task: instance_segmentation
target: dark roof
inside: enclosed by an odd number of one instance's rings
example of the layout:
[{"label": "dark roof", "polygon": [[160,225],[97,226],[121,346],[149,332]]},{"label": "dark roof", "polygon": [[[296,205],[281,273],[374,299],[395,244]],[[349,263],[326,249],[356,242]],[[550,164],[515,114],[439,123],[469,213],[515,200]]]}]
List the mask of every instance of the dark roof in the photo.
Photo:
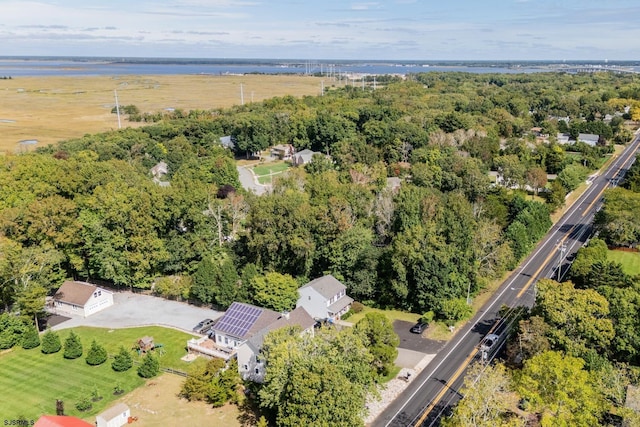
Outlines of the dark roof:
[{"label": "dark roof", "polygon": [[280,314],[274,311],[258,307],[244,303],[234,302],[213,327],[212,330],[246,340],[279,318]]},{"label": "dark roof", "polygon": [[346,290],[346,286],[339,281],[331,275],[326,275],[319,278],[315,279],[300,288],[311,288],[321,294],[324,298],[329,299],[337,294],[342,290]]},{"label": "dark roof", "polygon": [[55,294],[54,296],[54,300],[76,305],[80,306],[84,306],[92,295],[97,290],[96,286],[85,282],[71,281],[65,281]]},{"label": "dark roof", "polygon": [[292,312],[285,314],[280,314],[280,317],[275,321],[261,330],[248,340],[248,343],[253,347],[254,351],[259,351],[262,346],[264,338],[268,332],[288,326],[300,326],[303,331],[314,326],[316,322],[302,306],[295,308]]}]

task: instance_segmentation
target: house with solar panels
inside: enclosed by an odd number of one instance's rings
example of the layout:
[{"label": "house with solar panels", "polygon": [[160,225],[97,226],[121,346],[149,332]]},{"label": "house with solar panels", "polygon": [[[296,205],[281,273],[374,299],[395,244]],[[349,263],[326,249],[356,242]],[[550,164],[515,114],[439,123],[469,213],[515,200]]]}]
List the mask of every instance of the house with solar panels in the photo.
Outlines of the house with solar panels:
[{"label": "house with solar panels", "polygon": [[257,356],[262,344],[261,338],[253,343],[250,350],[246,349],[241,352],[239,350],[247,341],[259,335],[263,337],[269,331],[285,326],[300,326],[305,330],[312,329],[315,322],[309,314],[303,311],[296,311],[289,313],[280,313],[246,303],[234,302],[225,313],[212,327],[208,336],[197,339],[192,339],[187,342],[187,347],[190,354],[221,358],[227,361],[234,357],[238,357],[238,364],[242,374],[242,369],[246,364],[248,370],[255,372],[253,365],[257,363]]},{"label": "house with solar panels", "polygon": [[237,353],[238,371],[243,379],[255,382],[263,383],[266,372],[265,360],[261,358],[261,354],[264,338],[269,332],[285,327],[299,327],[302,334],[308,334],[313,335],[316,322],[303,307],[298,307],[291,312],[282,313],[278,319],[251,337],[237,349]]},{"label": "house with solar panels", "polygon": [[295,307],[302,307],[315,319],[333,321],[337,320],[350,309],[353,299],[346,294],[346,286],[339,281],[332,275],[326,275],[310,282],[298,289],[299,297]]}]

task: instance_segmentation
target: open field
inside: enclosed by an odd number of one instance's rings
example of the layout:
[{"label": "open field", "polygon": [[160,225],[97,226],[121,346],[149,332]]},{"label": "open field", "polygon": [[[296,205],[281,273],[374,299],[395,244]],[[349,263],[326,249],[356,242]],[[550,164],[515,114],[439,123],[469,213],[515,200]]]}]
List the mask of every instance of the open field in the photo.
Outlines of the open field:
[{"label": "open field", "polygon": [[631,275],[636,275],[640,274],[640,253],[636,252],[631,252],[615,250],[609,250],[607,253],[607,259],[610,261],[617,262],[622,264],[622,268],[625,273]]},{"label": "open field", "polygon": [[354,324],[363,318],[364,318],[367,313],[376,312],[384,314],[392,323],[395,320],[399,320],[411,322],[417,322],[421,315],[419,314],[405,312],[397,310],[384,310],[365,306],[363,310],[359,313],[355,313],[344,321],[350,322]]},{"label": "open field", "polygon": [[[178,396],[184,378],[171,374],[164,374],[156,378],[147,381],[145,385],[122,397],[118,401],[126,404],[130,407],[132,416],[139,417],[134,426],[139,427],[161,427],[173,425],[194,426],[214,426],[237,427],[243,425],[239,420],[240,412],[237,406],[228,404],[220,408],[215,408],[204,402],[190,402]],[[91,422],[95,420],[86,419]]]},{"label": "open field", "polygon": [[[13,152],[22,151],[18,141],[37,139],[37,146],[44,146],[62,140],[118,128],[117,115],[110,113],[115,104],[114,91],[117,91],[120,106],[135,105],[143,112],[154,112],[172,108],[188,111],[194,109],[209,110],[240,104],[240,87],[242,83],[245,103],[256,102],[276,96],[292,95],[297,97],[307,95],[316,95],[320,93],[321,77],[290,75],[175,75],[171,76],[155,75],[149,76],[38,77],[24,77],[0,80],[0,92],[2,99],[0,106],[0,152]],[[130,123],[122,118],[122,126],[142,126],[138,123]]]},{"label": "open field", "polygon": [[[0,413],[7,419],[15,419],[24,415],[28,420],[37,419],[42,413],[55,414],[56,398],[65,401],[65,413],[83,418],[91,417],[109,407],[117,397],[113,395],[113,389],[118,383],[127,393],[146,382],[137,375],[136,364],[127,372],[116,372],[112,370],[110,359],[100,366],[86,365],[85,356],[93,338],[105,347],[110,356],[118,351],[120,345],[130,348],[137,338],[147,335],[152,335],[157,343],[164,343],[165,354],[159,357],[161,366],[186,369],[189,363],[178,360],[186,354],[185,347],[189,334],[166,328],[150,327],[113,330],[86,327],[73,329],[81,337],[84,353],[80,358],[73,360],[64,359],[62,350],[58,353],[47,355],[41,353],[40,348],[25,350],[16,347],[0,356],[0,390],[3,390],[3,397],[0,401]],[[95,386],[103,399],[93,404],[92,410],[82,413],[76,410],[75,403],[83,397],[89,397]],[[59,332],[62,344],[69,332],[66,330]],[[134,361],[139,358],[135,354]]]}]

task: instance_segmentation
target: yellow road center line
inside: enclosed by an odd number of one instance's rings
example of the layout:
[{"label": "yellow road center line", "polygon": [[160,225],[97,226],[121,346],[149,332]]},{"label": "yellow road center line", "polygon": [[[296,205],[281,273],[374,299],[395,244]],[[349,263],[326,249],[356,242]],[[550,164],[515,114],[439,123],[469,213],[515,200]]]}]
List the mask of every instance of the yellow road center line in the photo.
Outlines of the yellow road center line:
[{"label": "yellow road center line", "polygon": [[454,374],[444,386],[428,407],[427,407],[418,421],[415,425],[420,426],[426,419],[426,418],[433,409],[439,402],[454,383],[466,368],[471,361],[475,356],[478,350],[474,348],[474,350],[467,357]]}]

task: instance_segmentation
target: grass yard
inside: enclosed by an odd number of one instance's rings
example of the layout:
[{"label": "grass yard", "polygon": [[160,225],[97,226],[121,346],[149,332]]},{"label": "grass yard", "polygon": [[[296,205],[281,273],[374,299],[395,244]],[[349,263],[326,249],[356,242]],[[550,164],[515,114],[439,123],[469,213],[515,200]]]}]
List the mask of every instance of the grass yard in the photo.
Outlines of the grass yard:
[{"label": "grass yard", "polygon": [[[119,397],[113,395],[113,389],[118,383],[127,393],[144,384],[145,380],[137,376],[136,364],[127,372],[114,372],[111,367],[111,358],[99,366],[86,365],[85,356],[93,338],[105,347],[110,356],[118,351],[120,344],[130,349],[137,338],[147,335],[153,336],[155,342],[164,344],[165,353],[160,358],[161,366],[186,370],[188,363],[179,360],[185,353],[186,342],[192,335],[166,328],[148,327],[112,330],[97,328],[80,327],[73,330],[80,336],[84,351],[83,357],[73,360],[64,359],[62,350],[58,353],[47,355],[42,354],[39,348],[28,350],[16,348],[0,355],[0,388],[3,392],[3,397],[0,401],[0,413],[7,419],[16,419],[23,416],[29,420],[36,419],[43,414],[55,414],[57,398],[65,402],[65,414],[90,419],[111,405]],[[103,399],[93,403],[92,410],[81,413],[75,409],[75,403],[83,397],[91,397],[91,392],[96,387]],[[61,343],[67,337],[69,330],[64,330],[60,333]],[[135,354],[134,361],[139,358]]]},{"label": "grass yard", "polygon": [[[232,76],[206,75],[130,75],[126,76],[55,77],[18,77],[11,79],[0,80],[0,89],[3,101],[0,105],[0,153],[5,152],[11,153],[21,151],[18,141],[36,139],[38,148],[62,140],[105,131],[118,129],[117,115],[110,113],[115,104],[114,89],[117,91],[120,106],[135,105],[142,112],[158,112],[170,107],[187,111],[195,109],[205,110],[229,107],[240,103],[240,85],[243,84],[245,93],[251,92],[252,98],[257,102],[276,96],[291,96],[319,95],[322,79],[318,77],[289,75],[254,75]],[[145,124],[127,122],[126,118],[122,123],[122,127],[137,127]]]},{"label": "grass yard", "polygon": [[632,275],[636,275],[640,274],[640,253],[636,252],[630,252],[613,250],[609,250],[607,254],[607,259],[622,264],[623,271],[627,274]]},{"label": "grass yard", "polygon": [[363,318],[364,318],[367,313],[376,312],[384,314],[391,322],[398,320],[406,321],[411,322],[417,322],[421,315],[419,314],[405,312],[397,310],[384,310],[365,306],[363,310],[359,313],[354,314],[344,321],[350,322],[354,324]]},{"label": "grass yard", "polygon": [[286,162],[282,161],[277,161],[279,162],[266,163],[255,166],[253,169],[254,174],[259,177],[264,176],[268,176],[271,172],[271,174],[280,173],[290,168],[290,164]]}]

